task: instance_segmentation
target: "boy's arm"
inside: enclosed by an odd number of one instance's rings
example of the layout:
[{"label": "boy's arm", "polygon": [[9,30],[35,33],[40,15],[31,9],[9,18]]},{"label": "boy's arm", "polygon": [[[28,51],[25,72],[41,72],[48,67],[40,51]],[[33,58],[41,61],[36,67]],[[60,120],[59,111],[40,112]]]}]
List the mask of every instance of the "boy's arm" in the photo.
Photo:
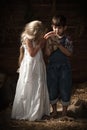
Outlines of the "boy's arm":
[{"label": "boy's arm", "polygon": [[45,40],[46,39],[47,39],[53,35],[55,35],[55,32],[53,31],[51,31],[47,33],[44,35]]},{"label": "boy's arm", "polygon": [[67,56],[72,56],[72,52],[71,52],[66,48],[60,44],[59,46],[58,44],[58,47],[62,52],[63,53]]},{"label": "boy's arm", "polygon": [[51,52],[52,48],[51,50],[51,46],[50,46],[47,44],[46,43],[45,54],[48,56],[50,56]]},{"label": "boy's arm", "polygon": [[72,56],[73,50],[72,40],[70,38],[66,38],[65,45],[66,46],[61,46],[63,45],[59,44],[58,47],[66,56]]}]

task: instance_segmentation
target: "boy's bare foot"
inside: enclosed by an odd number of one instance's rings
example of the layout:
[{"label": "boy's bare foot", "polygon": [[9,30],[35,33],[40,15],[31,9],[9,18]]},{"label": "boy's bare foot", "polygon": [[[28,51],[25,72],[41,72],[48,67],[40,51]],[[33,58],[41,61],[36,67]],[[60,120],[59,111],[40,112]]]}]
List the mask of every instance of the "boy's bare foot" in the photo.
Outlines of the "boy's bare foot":
[{"label": "boy's bare foot", "polygon": [[57,115],[57,111],[55,112],[53,112],[49,115],[52,117],[56,117]]},{"label": "boy's bare foot", "polygon": [[62,113],[62,117],[67,116],[67,112],[63,111]]},{"label": "boy's bare foot", "polygon": [[67,116],[67,106],[63,106],[62,116]]}]

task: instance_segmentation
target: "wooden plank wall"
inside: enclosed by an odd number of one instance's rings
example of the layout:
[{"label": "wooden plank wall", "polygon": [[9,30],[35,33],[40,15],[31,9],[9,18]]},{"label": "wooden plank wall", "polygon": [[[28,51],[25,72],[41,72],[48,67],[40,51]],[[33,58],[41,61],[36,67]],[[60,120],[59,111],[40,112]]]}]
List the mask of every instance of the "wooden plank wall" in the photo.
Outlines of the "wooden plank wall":
[{"label": "wooden plank wall", "polygon": [[67,18],[68,26],[67,33],[68,33],[72,36],[74,48],[74,54],[72,59],[71,60],[72,65],[73,81],[76,82],[80,82],[87,81],[87,30],[86,32],[87,27],[86,8],[85,4],[83,1],[69,0],[36,0],[30,0],[32,1],[24,0],[15,1],[7,0],[2,0],[0,6],[0,26],[1,30],[0,33],[0,37],[1,41],[0,42],[0,72],[4,72],[13,75],[15,74],[18,67],[18,60],[20,41],[20,35],[23,28],[25,24],[26,23],[32,20],[38,19],[43,21],[49,30],[51,29],[50,24],[51,26],[51,19],[53,15],[53,14],[57,13],[60,14],[64,14]]}]

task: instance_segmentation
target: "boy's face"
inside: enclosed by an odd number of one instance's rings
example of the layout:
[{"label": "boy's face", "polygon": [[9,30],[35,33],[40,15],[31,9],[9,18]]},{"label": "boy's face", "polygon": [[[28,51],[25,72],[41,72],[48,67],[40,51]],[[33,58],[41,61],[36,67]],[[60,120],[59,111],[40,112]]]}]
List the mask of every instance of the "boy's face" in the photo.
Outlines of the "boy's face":
[{"label": "boy's face", "polygon": [[58,26],[52,25],[53,31],[60,36],[62,36],[63,35],[66,28],[64,25],[64,27],[62,26]]}]

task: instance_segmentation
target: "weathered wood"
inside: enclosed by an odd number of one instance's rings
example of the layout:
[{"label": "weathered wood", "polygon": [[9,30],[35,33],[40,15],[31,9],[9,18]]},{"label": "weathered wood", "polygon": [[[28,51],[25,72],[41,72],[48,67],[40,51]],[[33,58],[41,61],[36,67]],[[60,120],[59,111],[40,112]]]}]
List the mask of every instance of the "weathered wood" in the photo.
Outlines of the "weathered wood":
[{"label": "weathered wood", "polygon": [[1,5],[0,6],[0,30],[1,28],[0,35],[0,40],[1,38],[0,45],[0,71],[4,71],[10,74],[15,74],[18,66],[18,60],[20,41],[20,35],[26,22],[28,22],[35,19],[39,19],[43,21],[48,29],[49,31],[51,28],[51,19],[53,15],[53,14],[57,13],[60,14],[64,14],[67,18],[68,26],[67,33],[72,36],[74,48],[74,53],[71,61],[72,65],[73,78],[73,82],[75,81],[79,81],[79,82],[83,81],[87,81],[87,36],[87,26],[86,9],[85,3],[81,2],[83,1],[78,2],[74,0],[75,1],[55,0],[54,2],[54,4],[52,0],[37,0],[39,1],[34,0],[26,1],[28,0],[11,1],[13,2],[6,0],[8,1],[2,1]]}]

